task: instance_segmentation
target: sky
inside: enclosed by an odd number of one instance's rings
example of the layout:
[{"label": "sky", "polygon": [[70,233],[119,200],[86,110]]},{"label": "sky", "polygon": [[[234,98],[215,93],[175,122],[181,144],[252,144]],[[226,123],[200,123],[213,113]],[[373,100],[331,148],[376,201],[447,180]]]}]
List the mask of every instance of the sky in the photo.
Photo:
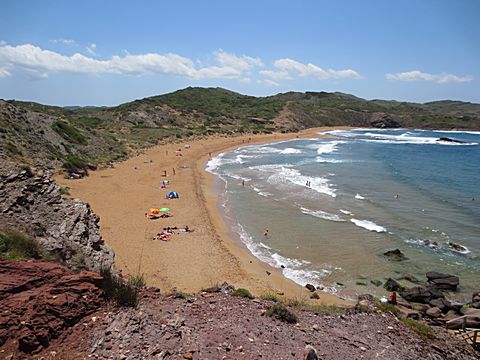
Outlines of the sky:
[{"label": "sky", "polygon": [[32,101],[54,105],[114,105],[140,98],[166,93],[190,86],[221,87],[249,95],[264,96],[290,91],[340,91],[368,99],[388,99],[419,102],[447,99],[480,102],[480,0],[437,0],[285,1],[281,0],[203,1],[136,1],[106,0],[100,1],[4,0],[0,14],[0,98]]}]

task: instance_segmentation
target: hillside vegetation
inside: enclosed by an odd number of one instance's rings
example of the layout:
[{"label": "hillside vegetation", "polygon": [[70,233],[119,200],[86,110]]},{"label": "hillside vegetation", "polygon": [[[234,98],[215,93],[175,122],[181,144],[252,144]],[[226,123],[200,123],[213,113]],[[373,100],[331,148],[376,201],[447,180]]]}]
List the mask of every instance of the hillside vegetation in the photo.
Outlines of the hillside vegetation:
[{"label": "hillside vegetation", "polygon": [[457,101],[440,101],[421,104],[381,100],[369,101],[344,93],[310,92],[303,93],[291,92],[265,97],[246,96],[220,88],[190,88],[167,94],[142,99],[112,107],[58,107],[18,101],[0,101],[0,156],[2,160],[51,167],[59,166],[73,156],[87,162],[105,163],[126,158],[131,151],[154,145],[161,141],[170,141],[187,137],[217,134],[287,132],[296,131],[310,127],[343,125],[369,127],[404,127],[430,129],[480,129],[480,105]]}]

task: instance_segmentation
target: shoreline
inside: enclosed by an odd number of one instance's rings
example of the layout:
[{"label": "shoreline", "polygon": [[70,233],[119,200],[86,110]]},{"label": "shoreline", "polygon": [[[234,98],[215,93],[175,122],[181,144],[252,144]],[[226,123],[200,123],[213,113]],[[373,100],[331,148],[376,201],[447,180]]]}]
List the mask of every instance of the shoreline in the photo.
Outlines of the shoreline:
[{"label": "shoreline", "polygon": [[[262,262],[252,254],[240,240],[233,237],[219,208],[215,185],[219,178],[205,169],[206,160],[216,155],[245,145],[267,143],[309,137],[320,137],[318,131],[342,129],[346,127],[308,129],[297,133],[279,134],[243,135],[236,137],[224,137],[214,136],[206,139],[160,145],[147,149],[141,154],[109,168],[91,172],[90,176],[79,180],[68,180],[56,175],[55,180],[62,186],[70,186],[72,196],[89,203],[100,218],[100,231],[107,244],[113,249],[116,255],[115,265],[121,271],[130,274],[144,274],[147,284],[158,287],[165,293],[176,289],[188,292],[196,292],[225,281],[237,287],[247,288],[256,295],[272,292],[284,294],[288,298],[309,298],[311,293],[305,288],[283,276],[280,270]],[[191,233],[179,233],[172,236],[170,241],[152,240],[154,234],[167,226],[182,227],[186,225],[195,231]],[[152,207],[170,207],[174,217],[149,221],[142,216]],[[332,294],[319,291],[320,299],[315,301],[327,304],[346,305],[351,304]],[[170,191],[179,191],[180,200],[166,200],[164,195]],[[160,189],[160,183],[164,179],[171,181],[167,189]],[[182,156],[176,156],[177,149],[181,149]],[[163,170],[167,170],[168,177],[162,177]],[[183,146],[187,143],[191,146],[187,149]]]}]

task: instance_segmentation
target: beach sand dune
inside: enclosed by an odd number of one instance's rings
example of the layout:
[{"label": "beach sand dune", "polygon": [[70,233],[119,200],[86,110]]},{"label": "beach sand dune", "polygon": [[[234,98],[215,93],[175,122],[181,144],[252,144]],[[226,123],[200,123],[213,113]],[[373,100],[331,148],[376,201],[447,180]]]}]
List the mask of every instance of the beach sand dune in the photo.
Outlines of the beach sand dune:
[{"label": "beach sand dune", "polygon": [[[279,291],[289,297],[308,297],[307,290],[282,276],[280,270],[272,268],[253,257],[244,246],[230,234],[218,208],[214,184],[216,178],[205,170],[205,163],[211,155],[249,143],[257,143],[277,141],[298,137],[315,137],[320,129],[311,129],[297,134],[283,134],[253,135],[237,137],[216,137],[188,142],[190,147],[186,148],[184,143],[161,145],[148,149],[142,154],[110,168],[92,172],[88,177],[78,180],[67,180],[59,176],[55,180],[61,185],[70,187],[71,196],[89,203],[100,219],[101,235],[116,253],[116,267],[125,274],[143,274],[148,285],[159,287],[164,293],[176,289],[193,293],[225,281],[237,287],[244,287],[258,295],[268,291]],[[152,240],[165,227],[188,227],[194,232],[176,232],[168,241]],[[169,207],[173,217],[154,220],[146,219],[144,215],[149,209]],[[321,300],[326,303],[343,303],[340,299],[328,294],[321,294]],[[166,200],[166,193],[176,190],[180,195],[179,199]],[[160,187],[163,180],[170,180],[166,190]],[[165,170],[168,176],[163,176]]]}]

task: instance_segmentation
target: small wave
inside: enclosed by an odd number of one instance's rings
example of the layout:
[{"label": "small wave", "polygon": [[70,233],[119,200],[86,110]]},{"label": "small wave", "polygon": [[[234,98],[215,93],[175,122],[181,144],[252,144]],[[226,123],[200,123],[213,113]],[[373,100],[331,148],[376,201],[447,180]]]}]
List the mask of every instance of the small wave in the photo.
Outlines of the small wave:
[{"label": "small wave", "polygon": [[349,215],[353,215],[353,213],[347,210],[340,209],[339,211],[343,213],[344,214]]},{"label": "small wave", "polygon": [[303,175],[297,170],[290,167],[294,165],[278,165],[271,164],[267,165],[253,166],[248,169],[271,173],[267,180],[270,184],[280,184],[288,182],[299,186],[306,187],[307,181],[311,184],[308,188],[332,197],[336,197],[335,190],[331,188],[328,179],[320,177],[312,177]]},{"label": "small wave", "polygon": [[360,220],[352,218],[352,219],[349,220],[356,225],[356,226],[361,227],[370,231],[373,231],[381,233],[382,232],[386,232],[386,230],[385,228],[370,221],[366,220]]},{"label": "small wave", "polygon": [[357,193],[355,196],[355,199],[362,200],[363,200],[366,198]]},{"label": "small wave", "polygon": [[211,172],[209,173],[214,173],[215,170],[222,165],[223,161],[223,156],[224,158],[225,153],[221,153],[207,161],[206,167],[206,171]]},{"label": "small wave", "polygon": [[316,150],[318,155],[325,154],[329,154],[338,151],[338,145],[346,143],[344,142],[346,141],[342,141],[334,140],[336,141],[323,142],[319,144],[313,144],[306,147],[308,147]]},{"label": "small wave", "polygon": [[340,217],[340,216],[319,210],[313,210],[302,207],[301,208],[302,213],[309,215],[326,220],[334,221],[339,222],[344,222],[345,220]]},{"label": "small wave", "polygon": [[[400,129],[393,130],[389,129],[384,130],[376,129],[356,129],[352,130],[337,130],[325,132],[327,134],[369,142],[385,143],[392,144],[415,144],[459,146],[466,146],[479,145],[475,142],[466,142],[444,141],[440,140],[441,136],[437,137],[418,136],[413,132]],[[402,134],[384,134],[385,131],[399,132],[404,131]],[[436,133],[442,133],[443,131]]]},{"label": "small wave", "polygon": [[263,191],[260,189],[254,186],[252,186],[252,189],[257,193],[262,196],[267,197],[272,196],[274,195],[268,192],[264,191]]},{"label": "small wave", "polygon": [[304,153],[301,150],[292,148],[287,148],[285,149],[280,151],[280,154],[299,154]]},{"label": "small wave", "polygon": [[321,163],[344,163],[344,161],[342,160],[326,158],[320,157],[316,157],[316,162]]}]

